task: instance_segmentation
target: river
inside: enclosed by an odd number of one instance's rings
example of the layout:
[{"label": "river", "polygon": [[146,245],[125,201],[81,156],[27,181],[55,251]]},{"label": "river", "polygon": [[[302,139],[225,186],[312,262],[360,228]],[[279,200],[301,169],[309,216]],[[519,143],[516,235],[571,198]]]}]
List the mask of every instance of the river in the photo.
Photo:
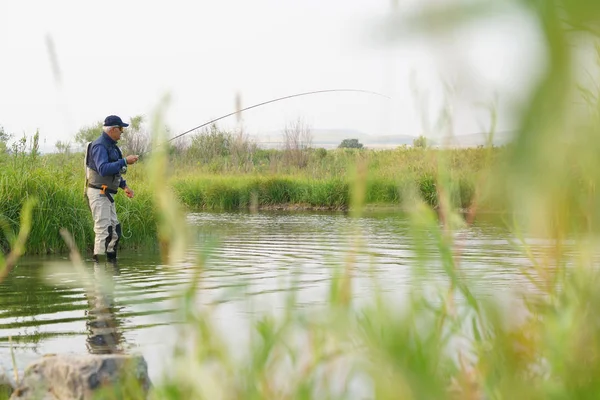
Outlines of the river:
[{"label": "river", "polygon": [[[408,216],[399,213],[377,212],[353,219],[344,213],[274,212],[198,213],[187,216],[195,238],[184,259],[175,266],[165,266],[156,248],[143,251],[122,251],[117,265],[105,264],[94,266],[89,256],[84,269],[93,277],[106,277],[107,286],[86,291],[77,279],[77,275],[67,256],[24,257],[0,285],[0,365],[9,371],[12,367],[10,351],[14,351],[17,366],[19,370],[46,353],[104,353],[116,351],[142,353],[148,362],[150,377],[155,381],[163,372],[177,338],[177,331],[181,319],[179,294],[189,286],[194,270],[193,266],[205,255],[199,300],[203,305],[217,305],[214,317],[226,340],[231,346],[242,346],[247,339],[249,323],[253,317],[266,312],[277,313],[285,307],[285,298],[293,281],[297,279],[298,307],[319,307],[326,303],[333,271],[349,262],[354,266],[353,301],[357,304],[368,302],[375,291],[400,304],[411,285],[413,273],[419,264]],[[468,277],[475,278],[481,293],[493,295],[528,285],[518,268],[529,263],[520,250],[510,242],[511,236],[501,225],[489,222],[477,222],[459,233],[462,249],[461,268]],[[446,280],[434,240],[426,239],[424,252],[432,257],[422,265],[427,274],[426,280],[432,284],[443,284]]]}]

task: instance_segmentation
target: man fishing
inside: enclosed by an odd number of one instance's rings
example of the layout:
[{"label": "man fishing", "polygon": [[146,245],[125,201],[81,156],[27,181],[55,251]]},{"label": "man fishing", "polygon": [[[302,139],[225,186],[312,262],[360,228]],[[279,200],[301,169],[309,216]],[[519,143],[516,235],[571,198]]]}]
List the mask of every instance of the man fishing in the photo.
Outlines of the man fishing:
[{"label": "man fishing", "polygon": [[128,127],[129,123],[124,123],[120,117],[115,115],[109,115],[104,121],[102,134],[95,141],[88,143],[85,156],[86,178],[85,192],[94,221],[94,235],[95,233],[93,256],[94,261],[98,262],[101,256],[106,256],[106,261],[117,262],[117,248],[121,233],[121,226],[118,220],[113,196],[121,188],[129,198],[134,198],[134,191],[128,187],[126,181],[122,176],[127,170],[127,166],[136,163],[139,157],[135,155],[130,155],[124,158],[117,144],[121,137],[124,128]]}]

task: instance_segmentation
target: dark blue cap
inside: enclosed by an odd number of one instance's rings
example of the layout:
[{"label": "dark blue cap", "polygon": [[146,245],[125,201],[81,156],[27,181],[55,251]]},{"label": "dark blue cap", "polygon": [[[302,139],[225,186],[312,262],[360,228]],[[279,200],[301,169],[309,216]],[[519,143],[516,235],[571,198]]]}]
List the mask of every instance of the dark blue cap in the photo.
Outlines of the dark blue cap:
[{"label": "dark blue cap", "polygon": [[104,121],[104,126],[114,126],[127,127],[130,125],[128,124],[123,122],[121,118],[119,116],[113,115],[109,115],[111,116],[106,117]]}]

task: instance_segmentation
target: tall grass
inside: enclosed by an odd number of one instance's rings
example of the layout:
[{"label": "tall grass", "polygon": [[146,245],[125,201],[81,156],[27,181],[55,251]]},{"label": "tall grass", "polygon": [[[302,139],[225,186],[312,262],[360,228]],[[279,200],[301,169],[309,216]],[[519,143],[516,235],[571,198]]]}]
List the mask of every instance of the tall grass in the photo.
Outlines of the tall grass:
[{"label": "tall grass", "polygon": [[[452,185],[451,194],[454,207],[467,208],[471,204],[474,194],[476,172],[486,167],[485,149],[432,150],[405,148],[384,151],[370,150],[348,150],[314,151],[315,156],[301,168],[280,163],[286,156],[286,151],[267,151],[271,160],[268,165],[260,158],[245,164],[245,171],[240,171],[239,164],[229,162],[230,157],[227,152],[208,151],[204,156],[193,145],[179,154],[170,154],[166,175],[162,181],[151,181],[146,174],[147,161],[131,167],[125,177],[137,195],[132,201],[121,194],[116,196],[117,211],[125,234],[120,244],[125,248],[153,248],[156,243],[156,213],[151,202],[152,192],[173,188],[179,200],[190,210],[233,210],[253,208],[262,209],[275,208],[347,210],[350,205],[352,172],[360,162],[368,169],[365,200],[368,205],[386,205],[405,207],[404,193],[414,188],[427,203],[435,207],[439,205],[437,186],[437,153],[448,153]],[[79,249],[89,251],[93,245],[93,220],[83,193],[83,154],[64,154],[32,155],[23,151],[3,157],[0,161],[0,211],[13,230],[18,228],[19,214],[25,200],[33,195],[40,200],[36,208],[27,253],[32,254],[61,253],[67,249],[59,233],[59,228],[65,228],[73,235]],[[501,198],[494,198],[479,206],[505,211],[505,201]],[[0,247],[7,249],[7,240],[0,236]],[[504,149],[494,149],[493,154],[501,153]],[[221,165],[221,169],[215,172],[214,165]],[[192,160],[206,161],[197,165]]]},{"label": "tall grass", "polygon": [[[492,163],[489,168],[477,169],[466,219],[457,214],[455,199],[456,177],[452,173],[453,153],[426,153],[436,157],[428,164],[416,152],[403,154],[424,163],[416,170],[439,166],[416,176],[425,190],[413,187],[399,194],[411,213],[411,240],[418,259],[408,296],[400,309],[375,289],[370,303],[360,308],[353,301],[353,274],[358,267],[353,254],[360,249],[360,241],[352,246],[342,268],[333,272],[327,304],[319,309],[298,307],[296,287],[293,283],[281,317],[268,313],[255,318],[248,333],[249,345],[241,355],[227,345],[215,322],[213,306],[201,305],[203,274],[210,248],[199,257],[188,289],[181,295],[181,309],[187,318],[173,356],[175,364],[151,392],[154,399],[307,399],[311,398],[444,399],[546,399],[597,398],[600,391],[600,320],[597,311],[600,306],[600,273],[597,267],[599,200],[595,189],[600,183],[598,97],[587,97],[590,108],[585,114],[571,108],[576,86],[573,71],[572,29],[592,28],[600,22],[600,5],[592,1],[538,2],[515,0],[513,5],[534,18],[547,46],[547,66],[518,119],[521,125],[514,145],[507,149],[508,163]],[[477,285],[462,272],[461,235],[487,200],[504,198],[512,212],[512,227],[525,260],[520,272],[529,279],[532,287],[517,295],[514,308],[505,313],[497,298],[482,297],[473,288]],[[220,178],[203,188],[201,178],[184,177],[173,186],[189,204],[216,204],[220,207],[250,202],[252,197],[274,190],[280,200],[304,195],[291,194],[294,187],[303,187],[302,179],[316,179],[311,173],[301,178],[271,180]],[[163,190],[148,191],[156,210],[161,250],[166,262],[174,265],[190,243],[191,237],[185,232],[183,214],[170,185]],[[419,16],[413,23],[425,31],[455,27],[462,22],[476,20],[493,4],[468,2]],[[353,174],[345,200],[352,208],[351,218],[359,217],[368,198],[370,177],[367,160],[355,163],[354,169],[336,159],[334,173],[318,177],[324,181]],[[446,281],[437,285],[426,279],[431,255],[424,244],[433,239],[446,274]],[[157,150],[149,161],[150,182],[167,181],[167,153]],[[160,129],[161,109],[154,124],[155,146],[164,142],[164,132]],[[210,186],[242,193],[220,197],[210,194]],[[380,166],[379,177],[397,176],[397,170]],[[535,248],[524,238],[532,236],[544,245]],[[421,194],[435,193],[435,202]],[[238,189],[246,182],[254,182],[245,189]],[[194,193],[202,193],[197,200],[189,197]],[[572,140],[562,140],[567,133]]]},{"label": "tall grass", "polygon": [[[590,111],[582,114],[570,107],[576,83],[572,72],[571,28],[592,27],[600,21],[600,6],[589,1],[535,2],[515,1],[514,6],[522,6],[539,24],[539,32],[548,44],[547,66],[519,119],[521,125],[515,144],[507,149],[508,162],[495,164],[474,174],[473,198],[465,220],[457,214],[452,194],[456,183],[451,167],[458,161],[447,154],[434,154],[439,168],[420,176],[422,185],[435,187],[436,210],[429,199],[409,190],[402,195],[411,211],[413,245],[419,261],[407,300],[400,310],[375,290],[371,304],[361,308],[352,304],[352,278],[356,265],[351,251],[344,266],[332,275],[329,300],[324,309],[298,308],[293,286],[282,318],[269,314],[259,316],[251,327],[248,351],[238,356],[223,343],[209,307],[198,306],[194,299],[201,291],[203,260],[199,259],[197,279],[184,296],[188,323],[183,331],[185,339],[175,353],[176,367],[154,391],[155,398],[272,398],[485,399],[539,399],[596,398],[600,390],[600,323],[596,311],[600,305],[597,259],[597,223],[600,212],[595,188],[600,182],[598,164],[598,97],[590,100]],[[514,299],[516,307],[506,313],[496,298],[481,297],[473,290],[477,283],[467,278],[461,269],[461,235],[484,203],[495,196],[510,202],[513,233],[523,240],[514,244],[529,261],[520,269],[533,285]],[[459,23],[477,19],[490,5],[473,1],[419,16],[415,24],[428,32],[433,24],[442,31]],[[352,216],[358,216],[367,198],[368,176],[366,163],[357,163],[355,179],[350,182],[350,204],[355,206]],[[431,259],[423,244],[433,237],[448,280],[444,284],[423,286]],[[545,244],[535,252],[525,238],[531,235]],[[566,133],[575,140],[564,143]]]},{"label": "tall grass", "polygon": [[[27,254],[41,254],[65,252],[67,248],[58,230],[66,228],[74,237],[79,248],[86,249],[93,247],[93,222],[87,202],[83,195],[84,185],[83,159],[81,155],[68,156],[64,155],[39,156],[34,159],[27,154],[19,159],[14,155],[1,164],[0,181],[0,214],[12,230],[18,229],[20,213],[26,200],[33,197],[38,200],[33,212],[32,227],[27,246]],[[136,201],[129,201],[122,194],[116,196],[117,212],[126,234],[121,243],[126,248],[135,248],[141,246],[151,246],[155,241],[156,230],[154,216],[150,202],[151,195],[148,188],[142,186],[136,193]],[[7,249],[9,244],[5,236],[0,236],[0,248]]]},{"label": "tall grass", "polygon": [[[296,175],[289,176],[267,177],[214,176],[209,175],[177,179],[173,182],[173,186],[180,200],[190,209],[231,210],[255,207],[262,209],[283,207],[315,209],[349,209],[352,180],[339,178],[312,179]],[[419,177],[400,177],[396,179],[369,179],[366,183],[366,196],[365,201],[367,205],[384,205],[400,207],[404,205],[403,194],[415,186],[424,200],[434,207],[438,206],[437,184],[434,176],[424,175]],[[463,178],[454,183],[452,194],[454,207],[466,208],[471,204],[474,188],[474,182]]]}]

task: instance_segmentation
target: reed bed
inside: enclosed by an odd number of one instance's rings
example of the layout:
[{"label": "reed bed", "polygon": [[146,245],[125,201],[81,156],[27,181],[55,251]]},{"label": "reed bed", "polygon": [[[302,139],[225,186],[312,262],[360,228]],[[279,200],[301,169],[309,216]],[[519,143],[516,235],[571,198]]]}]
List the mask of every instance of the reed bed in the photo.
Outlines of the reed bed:
[{"label": "reed bed", "polygon": [[[365,199],[367,205],[404,207],[403,199],[407,192],[416,190],[428,204],[438,207],[436,164],[438,150],[401,148],[393,150],[341,150],[321,151],[319,157],[300,169],[278,163],[285,156],[283,151],[268,151],[273,161],[269,167],[260,160],[243,171],[227,162],[227,156],[217,156],[205,164],[195,165],[192,158],[194,154],[191,150],[171,157],[167,165],[168,172],[163,182],[157,183],[148,179],[146,173],[148,163],[144,161],[129,169],[126,179],[136,193],[135,199],[130,200],[121,195],[116,196],[117,211],[124,230],[121,246],[125,249],[144,248],[156,248],[156,215],[151,201],[152,192],[173,188],[178,200],[189,210],[226,210],[283,208],[297,209],[349,210],[353,172],[358,164],[366,165],[368,172]],[[33,196],[39,201],[33,216],[33,225],[26,250],[27,254],[52,254],[68,251],[58,231],[61,227],[71,232],[79,249],[91,250],[93,242],[93,221],[83,194],[83,154],[65,154],[33,155],[25,153],[7,155],[0,163],[0,214],[12,231],[18,229],[19,214],[25,200]],[[450,150],[453,204],[459,208],[466,208],[471,204],[474,193],[476,172],[483,168],[485,149]],[[206,171],[216,164],[230,167],[217,172]],[[0,240],[2,248],[7,249],[8,243],[3,236]]]},{"label": "reed bed", "polygon": [[[82,169],[82,156],[58,157],[49,154],[32,160],[25,158],[15,163],[10,159],[2,165],[0,173],[0,217],[8,231],[16,231],[19,227],[20,212],[27,199],[36,198],[36,206],[32,216],[32,228],[26,248],[26,254],[42,254],[63,253],[68,249],[58,231],[62,228],[67,229],[74,237],[79,248],[90,249],[93,245],[93,223],[87,202],[83,196],[84,176]],[[154,214],[151,203],[149,189],[142,186],[136,192],[136,200],[130,203],[121,195],[116,197],[117,209],[126,234],[122,241],[124,248],[152,247],[156,233]],[[0,237],[0,247],[6,250],[9,244],[5,235]]]}]

